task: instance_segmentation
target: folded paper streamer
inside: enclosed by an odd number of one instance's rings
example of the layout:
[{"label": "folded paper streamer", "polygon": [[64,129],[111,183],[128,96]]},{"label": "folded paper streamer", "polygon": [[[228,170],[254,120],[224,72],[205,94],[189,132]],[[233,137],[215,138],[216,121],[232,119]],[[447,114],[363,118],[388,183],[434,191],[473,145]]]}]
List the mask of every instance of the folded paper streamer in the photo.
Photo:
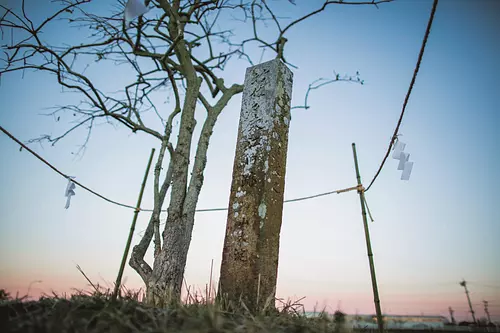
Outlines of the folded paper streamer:
[{"label": "folded paper streamer", "polygon": [[65,209],[68,209],[70,205],[70,203],[71,197],[75,195],[75,191],[74,190],[76,186],[70,177],[69,179],[68,177],[68,183],[66,188],[65,195],[67,198]]},{"label": "folded paper streamer", "polygon": [[404,170],[405,163],[409,161],[409,157],[410,155],[409,153],[401,152],[399,160],[398,170]]},{"label": "folded paper streamer", "polygon": [[392,157],[394,159],[400,159],[401,153],[405,148],[406,144],[398,140],[397,140],[394,145],[394,151]]},{"label": "folded paper streamer", "polygon": [[413,162],[405,162],[404,168],[402,173],[401,180],[409,180],[413,165]]},{"label": "folded paper streamer", "polygon": [[132,21],[136,18],[147,13],[149,10],[149,8],[145,6],[143,0],[128,0],[128,1],[126,5],[124,15],[125,24],[127,27],[130,23]]},{"label": "folded paper streamer", "polygon": [[398,166],[397,170],[402,170],[401,180],[409,180],[413,166],[413,162],[409,162],[409,158],[410,154],[403,151],[405,150],[406,144],[398,140],[397,140],[394,145],[392,157],[395,159],[399,160]]}]

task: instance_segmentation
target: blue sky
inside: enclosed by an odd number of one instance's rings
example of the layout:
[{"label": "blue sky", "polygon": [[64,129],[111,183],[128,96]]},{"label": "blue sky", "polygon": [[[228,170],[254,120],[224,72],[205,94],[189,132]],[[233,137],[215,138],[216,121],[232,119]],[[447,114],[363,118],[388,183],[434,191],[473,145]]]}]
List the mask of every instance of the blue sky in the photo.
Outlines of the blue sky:
[{"label": "blue sky", "polygon": [[[500,3],[494,0],[468,1],[440,0],[423,62],[400,131],[415,167],[409,182],[401,181],[395,160],[390,159],[373,187],[366,196],[375,221],[370,226],[383,312],[447,314],[448,305],[454,307],[458,318],[467,318],[467,306],[463,289],[457,284],[463,277],[468,281],[475,310],[482,316],[481,300],[489,300],[493,317],[500,321],[500,260],[497,252],[500,226],[496,212],[500,183],[497,171],[500,115],[499,102],[500,46],[498,42]],[[337,83],[312,92],[309,102],[312,109],[292,111],[287,166],[285,198],[289,199],[356,185],[351,144],[356,141],[362,178],[365,184],[374,176],[392,135],[416,62],[433,1],[401,0],[375,8],[371,6],[331,6],[327,11],[289,31],[286,58],[295,65],[292,105],[302,104],[307,85],[319,77],[331,77],[333,69],[341,74],[359,71],[366,85]],[[78,263],[93,281],[110,285],[114,282],[133,212],[107,203],[77,187],[70,209],[64,210],[66,181],[4,136],[0,134],[0,148],[3,156],[0,168],[0,286],[25,293],[32,281],[31,295],[54,290],[62,292],[86,287],[86,282],[74,266]],[[357,194],[353,192],[285,205],[281,237],[278,297],[304,297],[307,309],[326,306],[333,311],[339,306],[346,312],[374,313],[366,249]],[[84,132],[78,132],[54,146],[32,144],[32,148],[66,173],[111,199],[134,205],[151,148],[159,143],[143,134],[133,134],[120,126],[97,125],[82,159],[72,154],[84,140]],[[60,123],[41,115],[48,107],[79,101],[76,94],[62,93],[54,78],[41,73],[27,72],[2,75],[0,90],[0,124],[23,141],[48,133],[57,134],[68,128],[71,114],[62,116]],[[213,135],[199,208],[226,207],[228,202],[241,99],[238,95],[222,113]],[[203,289],[209,279],[211,259],[218,276],[227,213],[221,212],[197,214],[186,272],[187,283]],[[94,65],[89,69],[99,86],[106,91],[117,90],[131,74],[113,66]],[[81,39],[87,32],[68,30],[57,24],[46,30],[45,38],[56,41]],[[227,68],[226,82],[243,82],[246,64],[238,61]],[[28,9],[38,21],[52,11],[46,1],[28,1]],[[299,6],[279,5],[283,15],[292,15],[311,9],[299,0]],[[125,273],[127,287],[136,288],[143,286],[137,274],[127,266]],[[106,0],[91,8],[104,13],[114,7],[115,1]],[[142,203],[144,207],[152,205],[151,180]],[[145,228],[149,216],[141,212],[137,232]],[[172,105],[158,101],[166,113]],[[13,7],[18,1],[3,1]]]}]

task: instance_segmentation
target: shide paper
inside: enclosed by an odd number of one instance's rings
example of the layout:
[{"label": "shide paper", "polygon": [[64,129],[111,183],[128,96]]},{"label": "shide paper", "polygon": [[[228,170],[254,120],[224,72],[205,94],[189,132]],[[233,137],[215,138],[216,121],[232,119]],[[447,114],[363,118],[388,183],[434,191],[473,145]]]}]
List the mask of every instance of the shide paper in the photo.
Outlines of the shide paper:
[{"label": "shide paper", "polygon": [[401,152],[399,160],[398,170],[404,170],[405,163],[409,161],[409,157],[410,155],[409,153]]},{"label": "shide paper", "polygon": [[66,202],[65,209],[68,209],[70,205],[70,203],[71,197],[75,195],[75,191],[74,190],[76,186],[70,177],[69,179],[68,177],[68,183],[66,188],[65,195],[67,198]]},{"label": "shide paper", "polygon": [[413,165],[413,162],[405,162],[404,168],[402,173],[401,180],[409,180]]},{"label": "shide paper", "polygon": [[399,160],[397,170],[402,170],[401,180],[409,180],[413,166],[413,162],[410,162],[409,159],[410,154],[403,151],[405,150],[406,144],[398,140],[397,140],[394,145],[392,157],[394,159]]},{"label": "shide paper", "polygon": [[128,1],[125,8],[124,18],[126,26],[132,21],[138,17],[145,14],[149,11],[149,8],[145,6],[142,0],[128,0]]}]

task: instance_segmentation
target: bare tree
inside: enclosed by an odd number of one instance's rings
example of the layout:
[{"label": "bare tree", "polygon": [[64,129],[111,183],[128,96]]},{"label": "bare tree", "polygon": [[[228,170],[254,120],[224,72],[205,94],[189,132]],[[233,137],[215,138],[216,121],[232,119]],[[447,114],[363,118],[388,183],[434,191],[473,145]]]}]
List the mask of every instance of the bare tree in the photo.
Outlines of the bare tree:
[{"label": "bare tree", "polygon": [[[23,0],[18,12],[1,5],[0,26],[3,41],[12,38],[5,47],[0,74],[18,71],[33,70],[52,74],[63,88],[81,94],[80,104],[58,107],[52,114],[58,121],[60,112],[72,112],[79,120],[58,137],[45,135],[36,139],[54,144],[79,128],[88,130],[83,148],[90,137],[93,125],[102,121],[127,127],[133,132],[142,132],[158,139],[160,147],[154,170],[154,208],[147,228],[141,240],[133,249],[129,263],[138,273],[146,285],[148,302],[157,306],[180,298],[183,276],[195,218],[195,211],[203,182],[209,144],[218,117],[231,99],[244,90],[241,84],[226,85],[222,76],[228,61],[241,59],[253,65],[254,61],[249,49],[271,52],[291,67],[285,57],[286,34],[301,22],[322,12],[331,5],[376,5],[393,0],[347,1],[325,1],[317,8],[296,18],[280,18],[275,12],[276,5],[263,0],[144,0],[151,10],[126,26],[123,18],[124,2],[116,1],[117,7],[106,16],[96,14],[91,0],[54,0],[54,14],[35,24],[28,14],[29,9]],[[118,92],[103,92],[86,72],[92,61],[124,66],[136,76]],[[47,43],[42,33],[47,26],[56,22],[68,27],[90,28],[90,35],[85,40],[72,40],[70,45]],[[330,82],[351,81],[362,83],[358,75],[342,77],[336,74],[330,79],[322,79],[310,85],[304,105],[297,108],[308,108],[307,97],[312,90]],[[195,143],[194,129],[196,125],[195,112],[200,104],[206,112],[200,135]],[[160,215],[169,187],[171,191],[166,223],[160,235]],[[156,107],[153,98],[165,98],[165,88],[174,98],[168,109]],[[154,245],[154,261],[152,266],[145,261],[145,254],[152,241]],[[180,117],[177,140],[172,139],[173,121]],[[294,0],[287,0],[281,6],[295,6]],[[190,161],[191,148],[195,149],[194,161]],[[156,115],[157,121],[151,121],[151,114]],[[275,34],[265,39],[262,33],[266,29],[266,36]],[[246,36],[241,27],[246,27]]]}]

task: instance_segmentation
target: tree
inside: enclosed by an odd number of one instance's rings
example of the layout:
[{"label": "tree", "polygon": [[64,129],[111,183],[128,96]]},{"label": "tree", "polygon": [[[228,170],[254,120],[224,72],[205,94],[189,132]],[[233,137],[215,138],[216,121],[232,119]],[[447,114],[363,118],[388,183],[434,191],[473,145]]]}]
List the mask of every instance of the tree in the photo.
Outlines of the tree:
[{"label": "tree", "polygon": [[488,319],[486,317],[482,317],[480,318],[479,319],[477,325],[480,327],[487,327],[489,322],[488,323]]},{"label": "tree", "polygon": [[[31,141],[45,141],[55,144],[77,129],[87,129],[87,135],[82,149],[90,137],[93,126],[102,121],[126,127],[135,133],[142,132],[157,139],[160,147],[154,170],[154,206],[147,228],[141,240],[133,249],[129,263],[138,273],[146,285],[148,302],[158,306],[169,300],[179,300],[184,271],[193,228],[198,197],[202,188],[209,144],[218,117],[231,99],[244,90],[241,84],[226,85],[223,76],[225,67],[232,60],[243,60],[253,65],[252,49],[270,52],[290,66],[285,57],[286,36],[288,31],[334,4],[355,5],[376,5],[393,0],[348,1],[338,0],[324,1],[322,5],[294,19],[281,19],[275,13],[275,5],[263,0],[144,0],[151,11],[126,25],[123,19],[124,2],[119,0],[118,9],[105,16],[96,14],[90,0],[55,0],[55,13],[36,25],[30,17],[24,0],[19,11],[13,11],[2,5],[0,28],[11,30],[17,38],[6,45],[1,74],[29,69],[53,75],[62,88],[81,94],[80,104],[59,107],[52,114],[57,120],[60,112],[72,112],[78,119],[77,123],[59,136],[44,135]],[[135,76],[117,93],[104,92],[97,85],[96,80],[85,72],[93,62],[124,66]],[[70,45],[60,43],[56,44],[45,41],[42,34],[47,26],[57,21],[73,27],[90,29],[89,39],[71,41]],[[307,99],[310,91],[332,82],[351,81],[362,83],[358,75],[354,77],[335,75],[330,79],[320,79],[309,86],[304,104],[298,108],[308,108]],[[154,101],[155,97],[165,99],[165,88],[174,96],[170,110],[159,110]],[[207,112],[196,144],[194,130],[197,124],[195,112],[200,104]],[[160,235],[160,214],[170,188],[167,221]],[[154,245],[154,261],[152,267],[145,261],[145,254],[152,241]],[[180,119],[176,141],[172,138],[174,119]],[[262,32],[265,26],[275,36],[265,38]],[[294,0],[283,1],[282,6],[296,5]],[[245,34],[243,30],[234,33],[238,27],[245,27],[251,34]],[[194,161],[190,161],[191,148],[195,149]],[[151,113],[156,115],[156,123],[151,120]]]},{"label": "tree", "polygon": [[334,323],[338,324],[339,325],[344,324],[346,320],[345,315],[346,314],[339,310],[336,310],[334,313],[333,318],[334,316]]},{"label": "tree", "polygon": [[11,299],[10,293],[9,293],[3,289],[0,289],[0,302],[3,301],[7,301]]},{"label": "tree", "polygon": [[333,321],[335,325],[335,331],[337,332],[341,331],[344,326],[346,322],[346,315],[340,310],[336,310],[333,315]]}]

